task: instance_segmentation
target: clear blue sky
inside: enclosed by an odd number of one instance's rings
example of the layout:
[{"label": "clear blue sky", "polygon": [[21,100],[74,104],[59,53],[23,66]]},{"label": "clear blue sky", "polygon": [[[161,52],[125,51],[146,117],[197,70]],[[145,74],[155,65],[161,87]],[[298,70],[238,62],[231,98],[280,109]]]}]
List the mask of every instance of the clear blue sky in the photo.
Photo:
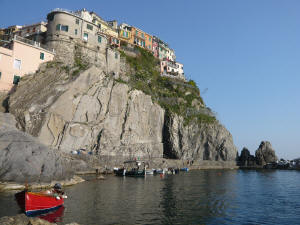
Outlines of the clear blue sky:
[{"label": "clear blue sky", "polygon": [[189,0],[166,0],[138,1],[134,0],[96,1],[87,0],[83,1],[74,0],[70,1],[22,1],[0,0],[0,27],[18,24],[18,25],[29,24],[46,19],[46,14],[51,10],[58,7],[73,10],[84,8],[94,11],[107,20],[115,19],[139,27],[145,31],[157,36],[169,43],[171,47],[175,49],[178,61],[183,63],[187,77],[196,81],[201,91],[208,89],[203,95],[206,104],[217,112],[217,117],[233,135],[234,141],[240,151],[245,145],[253,154],[262,140],[270,140],[278,156],[290,159],[300,156],[300,63],[300,1],[296,0]]}]

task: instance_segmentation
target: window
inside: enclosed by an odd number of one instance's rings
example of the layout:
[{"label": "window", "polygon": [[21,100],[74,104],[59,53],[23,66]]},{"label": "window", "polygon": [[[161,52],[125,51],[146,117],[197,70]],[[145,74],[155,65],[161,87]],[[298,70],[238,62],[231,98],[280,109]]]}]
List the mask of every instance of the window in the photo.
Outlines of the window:
[{"label": "window", "polygon": [[30,31],[29,27],[27,30],[27,33],[31,32]]},{"label": "window", "polygon": [[75,23],[76,21],[76,24],[79,24],[79,19],[76,19]]},{"label": "window", "polygon": [[57,24],[56,26],[56,30],[60,30],[63,31],[68,32],[68,26],[66,25]]},{"label": "window", "polygon": [[98,43],[101,43],[102,39],[102,37],[100,36],[98,36]]},{"label": "window", "polygon": [[93,26],[89,24],[87,24],[87,29],[92,30],[93,30]]},{"label": "window", "polygon": [[148,48],[151,49],[151,45],[149,45]]},{"label": "window", "polygon": [[151,42],[151,37],[149,37],[149,41]]},{"label": "window", "polygon": [[2,72],[0,70],[0,79],[1,81]]},{"label": "window", "polygon": [[33,32],[37,31],[36,30],[35,26],[33,29]]},{"label": "window", "polygon": [[144,38],[144,33],[141,33],[141,37]]},{"label": "window", "polygon": [[75,29],[75,35],[79,34],[78,33],[77,29]]},{"label": "window", "polygon": [[62,31],[68,32],[68,26],[64,25],[62,25],[61,28]]},{"label": "window", "polygon": [[136,31],[136,35],[138,36],[138,31]]},{"label": "window", "polygon": [[21,67],[21,60],[15,59],[14,60],[14,67],[15,69],[19,69],[20,71]]},{"label": "window", "polygon": [[115,59],[118,59],[118,54],[119,53],[115,52]]},{"label": "window", "polygon": [[20,80],[20,76],[14,75],[13,84],[18,84]]},{"label": "window", "polygon": [[44,60],[44,53],[42,51],[40,54],[40,59],[43,60]]},{"label": "window", "polygon": [[84,33],[83,38],[84,41],[88,41],[88,34],[86,33]]}]

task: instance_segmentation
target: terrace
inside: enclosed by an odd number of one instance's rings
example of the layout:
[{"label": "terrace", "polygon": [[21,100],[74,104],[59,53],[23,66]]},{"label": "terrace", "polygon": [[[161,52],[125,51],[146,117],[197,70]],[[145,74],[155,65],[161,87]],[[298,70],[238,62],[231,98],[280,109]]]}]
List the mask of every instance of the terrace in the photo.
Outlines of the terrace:
[{"label": "terrace", "polygon": [[13,39],[13,41],[18,41],[32,46],[35,47],[43,49],[53,53],[55,53],[54,49],[50,48],[47,46],[35,41],[25,38],[15,35]]}]

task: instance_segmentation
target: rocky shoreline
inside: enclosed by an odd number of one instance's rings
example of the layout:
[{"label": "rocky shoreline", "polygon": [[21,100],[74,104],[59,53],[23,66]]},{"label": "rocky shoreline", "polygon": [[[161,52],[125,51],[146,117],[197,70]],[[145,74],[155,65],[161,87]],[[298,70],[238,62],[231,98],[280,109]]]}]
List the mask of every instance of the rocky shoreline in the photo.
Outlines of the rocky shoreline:
[{"label": "rocky shoreline", "polygon": [[[24,214],[19,214],[15,216],[5,216],[1,218],[0,219],[0,224],[3,225],[54,225],[57,223],[51,223],[45,220],[38,218],[32,217],[28,217]],[[65,224],[68,225],[79,225],[78,223],[72,222],[74,223]]]}]

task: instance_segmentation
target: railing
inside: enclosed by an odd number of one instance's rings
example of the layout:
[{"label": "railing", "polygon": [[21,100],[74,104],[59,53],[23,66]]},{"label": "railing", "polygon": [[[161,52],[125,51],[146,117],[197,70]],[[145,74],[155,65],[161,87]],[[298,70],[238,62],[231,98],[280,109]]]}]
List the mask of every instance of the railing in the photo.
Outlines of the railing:
[{"label": "railing", "polygon": [[55,53],[54,49],[48,47],[48,46],[41,44],[38,42],[25,38],[15,35],[13,39],[14,40],[22,42],[30,45],[44,49],[51,52]]},{"label": "railing", "polygon": [[65,12],[76,16],[81,17],[81,13],[74,11],[73,11],[66,9],[58,8],[53,9],[51,12]]},{"label": "railing", "polygon": [[179,67],[177,64],[169,61],[167,63],[168,66],[178,69]]}]

